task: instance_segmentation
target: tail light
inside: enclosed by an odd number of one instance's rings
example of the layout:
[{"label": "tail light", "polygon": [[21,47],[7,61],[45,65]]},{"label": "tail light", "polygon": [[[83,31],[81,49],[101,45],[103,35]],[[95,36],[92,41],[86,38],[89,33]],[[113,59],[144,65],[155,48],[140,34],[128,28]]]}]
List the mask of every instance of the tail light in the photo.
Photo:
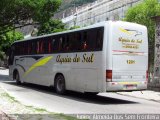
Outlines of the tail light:
[{"label": "tail light", "polygon": [[106,81],[108,82],[112,81],[112,70],[106,70]]}]

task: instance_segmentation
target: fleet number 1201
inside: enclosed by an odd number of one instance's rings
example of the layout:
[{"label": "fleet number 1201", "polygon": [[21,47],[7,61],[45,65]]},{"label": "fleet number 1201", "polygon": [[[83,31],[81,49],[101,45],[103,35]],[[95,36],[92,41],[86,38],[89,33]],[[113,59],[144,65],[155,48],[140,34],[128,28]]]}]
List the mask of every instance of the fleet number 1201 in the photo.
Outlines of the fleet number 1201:
[{"label": "fleet number 1201", "polygon": [[127,64],[135,64],[135,60],[127,60]]}]

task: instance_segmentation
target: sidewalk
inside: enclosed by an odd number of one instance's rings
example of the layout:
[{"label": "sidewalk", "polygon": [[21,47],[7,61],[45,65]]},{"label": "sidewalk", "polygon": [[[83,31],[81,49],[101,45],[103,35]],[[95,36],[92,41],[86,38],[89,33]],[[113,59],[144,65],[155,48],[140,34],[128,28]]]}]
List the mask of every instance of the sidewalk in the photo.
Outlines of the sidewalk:
[{"label": "sidewalk", "polygon": [[150,100],[151,101],[160,102],[160,92],[150,91],[151,90],[147,90],[143,91],[142,92],[140,91],[126,92],[117,92],[118,94],[128,96],[134,97],[142,99]]},{"label": "sidewalk", "polygon": [[0,111],[0,120],[10,120],[10,119],[4,112]]},{"label": "sidewalk", "polygon": [[6,70],[8,68],[0,67],[1,70]]}]

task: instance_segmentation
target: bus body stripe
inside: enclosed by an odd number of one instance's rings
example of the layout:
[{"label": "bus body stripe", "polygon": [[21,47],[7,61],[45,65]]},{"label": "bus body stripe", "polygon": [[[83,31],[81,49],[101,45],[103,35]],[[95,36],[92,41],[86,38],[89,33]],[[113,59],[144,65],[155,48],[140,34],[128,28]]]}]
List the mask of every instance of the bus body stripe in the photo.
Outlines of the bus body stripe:
[{"label": "bus body stripe", "polygon": [[122,28],[119,28],[120,31],[124,33],[126,33],[130,35],[133,34],[131,32],[126,30]]},{"label": "bus body stripe", "polygon": [[53,57],[54,56],[50,56],[48,57],[47,57],[39,61],[34,64],[24,73],[24,77],[29,74],[32,70],[40,66],[42,66],[48,63]]},{"label": "bus body stripe", "polygon": [[125,85],[130,84],[139,84],[141,82],[119,82],[117,83]]}]

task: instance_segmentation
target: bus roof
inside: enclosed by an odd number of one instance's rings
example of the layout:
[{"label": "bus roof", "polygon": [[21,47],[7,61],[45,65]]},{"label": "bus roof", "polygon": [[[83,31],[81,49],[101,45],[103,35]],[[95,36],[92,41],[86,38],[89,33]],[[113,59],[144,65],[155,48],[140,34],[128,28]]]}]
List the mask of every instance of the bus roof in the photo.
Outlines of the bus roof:
[{"label": "bus roof", "polygon": [[[19,42],[33,40],[38,38],[49,37],[54,35],[58,35],[68,33],[77,31],[84,30],[97,27],[102,27],[106,25],[108,23],[119,22],[121,24],[123,22],[124,23],[124,21],[103,21],[103,22],[96,23],[92,25],[89,25],[89,26],[76,29],[72,30],[69,30],[61,32],[53,33],[40,36],[32,37],[21,40],[16,41],[12,44]],[[138,25],[140,24],[133,23],[132,24]],[[125,22],[125,23],[129,23],[130,22]]]},{"label": "bus roof", "polygon": [[101,27],[105,25],[107,23],[111,21],[103,21],[105,22],[96,23],[96,24],[85,27],[72,30],[69,30],[61,32],[53,33],[40,36],[32,37],[21,40],[16,41],[12,44],[19,42],[25,41],[32,40],[39,38],[48,37],[55,35],[58,35],[68,33],[77,31],[84,30],[96,27]]}]

